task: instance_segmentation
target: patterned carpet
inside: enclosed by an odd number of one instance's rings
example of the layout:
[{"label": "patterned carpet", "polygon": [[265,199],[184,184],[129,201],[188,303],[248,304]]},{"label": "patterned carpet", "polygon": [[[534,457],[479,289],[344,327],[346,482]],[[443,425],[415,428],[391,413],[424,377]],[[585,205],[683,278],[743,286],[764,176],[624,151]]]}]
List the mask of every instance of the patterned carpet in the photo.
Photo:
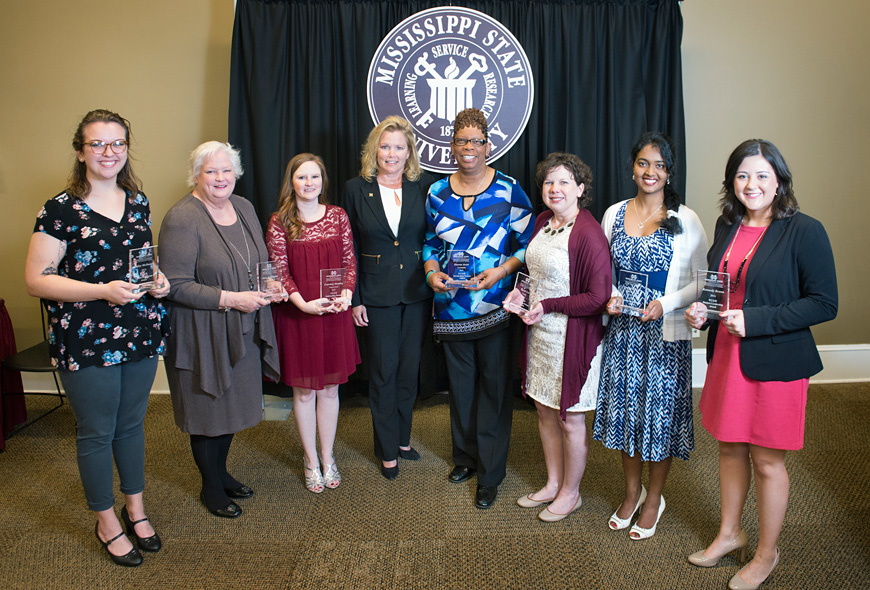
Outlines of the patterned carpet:
[{"label": "patterned carpet", "polygon": [[[655,536],[644,542],[631,542],[626,533],[608,531],[606,521],[620,500],[622,481],[619,455],[594,442],[582,487],[584,506],[561,523],[545,524],[535,519],[535,510],[517,508],[513,501],[543,483],[545,476],[534,410],[517,399],[507,476],[495,505],[488,512],[473,508],[474,480],[454,486],[445,477],[451,467],[448,407],[444,395],[418,403],[412,443],[424,457],[417,463],[401,461],[399,478],[392,483],[380,477],[371,449],[371,422],[364,396],[342,400],[336,456],[345,480],[339,489],[314,496],[303,488],[301,447],[292,422],[266,422],[237,436],[230,457],[232,473],[257,490],[253,498],[239,502],[245,514],[232,521],[212,517],[198,502],[199,483],[186,438],[174,427],[169,396],[153,396],[147,420],[147,511],[165,543],[159,554],[146,554],[143,566],[131,570],[112,565],[92,534],[94,519],[86,509],[74,459],[73,419],[67,405],[13,437],[0,457],[0,587],[20,589],[88,588],[179,589],[244,588],[277,589],[385,588],[528,589],[723,589],[739,567],[735,557],[725,557],[717,568],[706,570],[690,566],[685,557],[713,538],[718,524],[718,482],[715,445],[696,417],[696,449],[689,462],[675,461],[666,489],[667,507]],[[793,494],[780,544],[783,559],[763,589],[870,588],[870,509],[866,490],[870,481],[870,384],[811,385],[805,450],[788,454]],[[753,546],[757,537],[753,492],[743,521]],[[34,412],[51,401],[31,397],[27,402]]]}]

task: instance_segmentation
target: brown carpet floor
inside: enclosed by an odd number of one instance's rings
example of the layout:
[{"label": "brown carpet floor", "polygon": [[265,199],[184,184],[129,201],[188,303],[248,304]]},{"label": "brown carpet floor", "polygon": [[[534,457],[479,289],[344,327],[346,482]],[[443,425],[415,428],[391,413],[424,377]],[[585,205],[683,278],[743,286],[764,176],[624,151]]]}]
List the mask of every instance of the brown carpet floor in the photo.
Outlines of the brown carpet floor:
[{"label": "brown carpet floor", "polygon": [[[302,453],[293,422],[266,422],[237,436],[230,454],[231,472],[257,491],[253,498],[239,502],[245,513],[235,521],[212,517],[198,502],[199,482],[186,437],[174,426],[169,396],[153,396],[147,416],[147,511],[165,543],[159,554],[146,554],[143,566],[129,570],[112,565],[92,534],[94,518],[86,509],[75,463],[73,419],[68,405],[14,436],[0,457],[0,587],[20,589],[93,588],[170,589],[254,588],[269,589],[395,588],[518,589],[723,589],[739,567],[736,557],[725,557],[718,567],[708,570],[690,566],[685,557],[711,540],[718,527],[718,485],[716,444],[696,420],[696,448],[689,462],[675,461],[666,489],[667,508],[653,539],[631,542],[625,532],[609,532],[605,522],[621,499],[622,479],[619,455],[593,441],[582,489],[583,507],[561,523],[545,524],[535,518],[536,511],[518,508],[513,501],[544,483],[545,475],[534,409],[517,399],[507,476],[495,505],[486,512],[473,508],[474,480],[455,486],[444,477],[452,467],[448,409],[443,395],[418,403],[412,442],[424,457],[420,462],[400,462],[400,477],[392,483],[380,477],[371,448],[371,421],[364,396],[342,400],[336,455],[345,483],[316,496],[303,488]],[[805,450],[787,455],[793,493],[780,543],[782,560],[763,589],[870,589],[870,514],[867,491],[870,480],[870,383],[810,387]],[[747,503],[744,523],[753,547],[757,536],[754,491]],[[51,401],[29,397],[28,406],[36,412]]]}]

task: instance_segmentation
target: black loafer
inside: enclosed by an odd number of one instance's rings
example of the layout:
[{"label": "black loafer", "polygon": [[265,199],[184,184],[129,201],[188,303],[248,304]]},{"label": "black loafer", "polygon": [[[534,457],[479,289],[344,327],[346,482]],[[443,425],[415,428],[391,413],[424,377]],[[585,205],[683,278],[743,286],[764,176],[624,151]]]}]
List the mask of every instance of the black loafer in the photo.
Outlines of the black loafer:
[{"label": "black loafer", "polygon": [[494,502],[496,498],[498,490],[498,486],[486,486],[478,485],[477,488],[475,500],[475,506],[480,509],[488,509]]},{"label": "black loafer", "polygon": [[242,510],[238,505],[233,502],[231,502],[222,508],[216,509],[211,509],[205,504],[204,495],[200,494],[200,499],[203,504],[213,515],[224,518],[236,518],[242,514]]},{"label": "black loafer", "polygon": [[399,472],[398,465],[391,467],[386,467],[381,464],[380,470],[383,477],[391,481],[396,479]]},{"label": "black loafer", "polygon": [[157,533],[149,537],[140,537],[135,531],[135,525],[141,522],[149,521],[147,517],[136,521],[131,520],[125,505],[122,509],[121,514],[122,519],[125,524],[129,534],[135,537],[139,549],[150,552],[158,552],[162,546],[161,540]]},{"label": "black loafer", "polygon": [[467,466],[457,465],[453,469],[448,476],[448,480],[453,483],[459,483],[463,482],[467,480],[475,474],[475,470]]},{"label": "black loafer", "polygon": [[245,485],[235,488],[225,488],[225,492],[228,497],[236,499],[244,499],[249,498],[254,495],[253,489]]},{"label": "black loafer", "polygon": [[410,449],[406,450],[400,448],[398,452],[399,457],[406,460],[415,461],[422,459],[420,455],[412,446]]}]

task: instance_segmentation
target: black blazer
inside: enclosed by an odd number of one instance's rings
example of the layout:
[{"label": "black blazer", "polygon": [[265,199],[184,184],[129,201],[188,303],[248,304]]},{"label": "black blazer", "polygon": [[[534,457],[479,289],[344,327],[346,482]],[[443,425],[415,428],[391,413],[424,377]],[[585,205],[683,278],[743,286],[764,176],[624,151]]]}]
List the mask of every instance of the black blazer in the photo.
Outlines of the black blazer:
[{"label": "black blazer", "polygon": [[417,182],[403,180],[401,217],[397,236],[393,233],[387,220],[381,200],[380,190],[376,182],[367,182],[360,176],[346,182],[342,204],[349,218],[353,234],[354,247],[358,265],[358,283],[353,295],[352,306],[361,305],[382,307],[419,302],[434,296],[431,288],[426,284],[423,270],[422,249],[427,224],[425,208],[425,201],[429,186],[434,180],[425,172]]},{"label": "black blazer", "polygon": [[[746,335],[740,342],[740,361],[743,372],[752,379],[763,381],[790,381],[812,376],[822,370],[822,363],[809,327],[836,318],[838,304],[838,295],[833,254],[828,237],[821,223],[801,212],[789,218],[772,221],[749,265],[745,278],[746,290],[743,306]],[[708,268],[719,271],[719,265],[740,224],[727,224],[721,216],[716,223],[713,245],[708,253]],[[712,360],[718,324],[711,322],[713,327],[707,337],[707,361]]]}]

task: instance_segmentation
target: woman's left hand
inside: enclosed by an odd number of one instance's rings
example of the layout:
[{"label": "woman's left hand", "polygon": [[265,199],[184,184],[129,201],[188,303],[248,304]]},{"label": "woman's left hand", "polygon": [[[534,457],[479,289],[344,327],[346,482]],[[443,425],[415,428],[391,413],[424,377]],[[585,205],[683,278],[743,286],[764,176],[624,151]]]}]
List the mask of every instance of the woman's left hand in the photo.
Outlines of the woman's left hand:
[{"label": "woman's left hand", "polygon": [[522,320],[525,324],[530,326],[540,322],[543,317],[544,313],[542,303],[538,302],[527,312],[519,314]]},{"label": "woman's left hand", "polygon": [[162,298],[168,295],[170,291],[170,284],[168,280],[162,272],[158,272],[157,279],[157,284],[155,288],[146,292],[152,297],[157,298]]},{"label": "woman's left hand", "polygon": [[735,310],[729,310],[722,312],[719,314],[727,330],[731,335],[739,337],[745,337],[746,335],[744,316],[742,309],[737,309]]},{"label": "woman's left hand", "polygon": [[648,305],[644,311],[643,317],[641,318],[641,322],[655,321],[662,317],[663,313],[663,309],[661,303],[657,300],[652,300]]},{"label": "woman's left hand", "polygon": [[507,276],[507,272],[501,265],[494,268],[486,269],[471,279],[478,282],[476,286],[465,287],[468,291],[476,291],[488,289],[499,281]]}]

